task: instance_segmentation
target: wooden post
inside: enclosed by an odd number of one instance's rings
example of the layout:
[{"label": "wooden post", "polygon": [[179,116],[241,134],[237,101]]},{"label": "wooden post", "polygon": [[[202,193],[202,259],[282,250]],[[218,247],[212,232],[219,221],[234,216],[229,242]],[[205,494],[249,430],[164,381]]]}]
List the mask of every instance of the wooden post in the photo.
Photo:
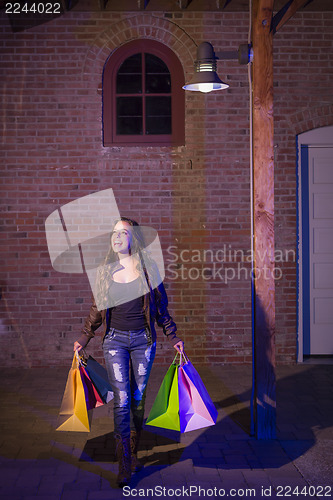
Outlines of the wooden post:
[{"label": "wooden post", "polygon": [[253,0],[252,18],[253,72],[253,186],[254,220],[254,265],[255,269],[254,294],[254,379],[255,394],[254,407],[255,431],[257,439],[274,439],[276,435],[276,403],[275,380],[275,294],[274,271],[274,156],[273,133],[273,33],[270,31],[274,0]]}]

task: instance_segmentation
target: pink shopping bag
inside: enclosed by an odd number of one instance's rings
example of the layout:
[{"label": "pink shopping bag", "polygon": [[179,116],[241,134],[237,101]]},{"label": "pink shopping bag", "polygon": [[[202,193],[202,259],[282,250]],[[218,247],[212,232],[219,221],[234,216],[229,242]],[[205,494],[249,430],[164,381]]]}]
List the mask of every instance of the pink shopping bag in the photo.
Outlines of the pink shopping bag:
[{"label": "pink shopping bag", "polygon": [[95,387],[84,366],[80,365],[79,369],[84,390],[87,408],[89,410],[99,406],[103,406],[104,402]]},{"label": "pink shopping bag", "polygon": [[198,373],[184,353],[185,362],[180,364],[178,371],[179,412],[180,424],[180,432],[186,432],[217,424],[216,423],[218,413]]}]

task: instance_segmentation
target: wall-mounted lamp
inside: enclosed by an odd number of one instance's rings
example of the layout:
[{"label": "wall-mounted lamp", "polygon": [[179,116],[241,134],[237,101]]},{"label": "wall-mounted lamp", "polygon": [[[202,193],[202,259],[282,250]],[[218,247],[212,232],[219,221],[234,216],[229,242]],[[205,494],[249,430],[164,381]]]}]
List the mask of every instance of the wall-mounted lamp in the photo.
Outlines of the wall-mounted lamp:
[{"label": "wall-mounted lamp", "polygon": [[240,45],[238,52],[224,52],[215,54],[213,46],[208,42],[203,42],[198,46],[197,53],[197,59],[194,64],[194,70],[195,72],[191,81],[183,86],[183,90],[196,91],[206,93],[217,90],[222,90],[227,88],[230,86],[220,79],[216,72],[218,59],[238,59],[240,64],[247,64],[252,61],[252,50],[250,45],[246,44]]}]

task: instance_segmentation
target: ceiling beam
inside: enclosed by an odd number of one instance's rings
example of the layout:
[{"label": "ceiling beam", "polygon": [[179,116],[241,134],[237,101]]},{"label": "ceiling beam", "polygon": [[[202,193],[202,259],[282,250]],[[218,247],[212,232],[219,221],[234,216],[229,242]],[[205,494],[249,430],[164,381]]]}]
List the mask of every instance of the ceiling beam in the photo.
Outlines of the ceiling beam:
[{"label": "ceiling beam", "polygon": [[64,12],[71,10],[76,4],[77,4],[78,0],[60,0],[61,5]]},{"label": "ceiling beam", "polygon": [[216,0],[216,6],[218,10],[222,10],[227,7],[227,5],[233,0]]},{"label": "ceiling beam", "polygon": [[285,25],[288,20],[301,8],[306,4],[309,3],[309,0],[289,0],[280,11],[273,17],[271,26],[271,30],[274,34]]},{"label": "ceiling beam", "polygon": [[100,8],[101,10],[105,10],[108,2],[108,0],[99,0]]},{"label": "ceiling beam", "polygon": [[192,0],[178,0],[179,5],[182,10],[185,10],[190,4]]},{"label": "ceiling beam", "polygon": [[138,8],[141,10],[145,10],[148,5],[150,0],[138,0]]}]

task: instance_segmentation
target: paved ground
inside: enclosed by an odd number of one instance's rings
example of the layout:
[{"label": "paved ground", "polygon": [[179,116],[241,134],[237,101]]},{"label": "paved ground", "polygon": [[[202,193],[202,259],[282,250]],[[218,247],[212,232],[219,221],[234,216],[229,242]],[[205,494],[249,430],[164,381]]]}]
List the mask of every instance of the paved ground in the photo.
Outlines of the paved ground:
[{"label": "paved ground", "polygon": [[[144,432],[139,456],[145,464],[144,469],[132,478],[131,490],[121,491],[115,484],[117,464],[113,462],[113,441],[112,404],[93,410],[91,433],[55,432],[58,414],[69,367],[19,370],[3,368],[1,377],[0,498],[8,500],[103,500],[129,498],[219,498],[224,497],[247,498],[331,498],[333,489],[333,365],[297,365],[277,368],[277,439],[272,441],[259,441],[250,436],[250,407],[251,368],[246,366],[196,367],[220,412],[216,426],[180,435],[148,427]],[[167,368],[155,365],[151,374],[146,409],[150,408]]]}]

